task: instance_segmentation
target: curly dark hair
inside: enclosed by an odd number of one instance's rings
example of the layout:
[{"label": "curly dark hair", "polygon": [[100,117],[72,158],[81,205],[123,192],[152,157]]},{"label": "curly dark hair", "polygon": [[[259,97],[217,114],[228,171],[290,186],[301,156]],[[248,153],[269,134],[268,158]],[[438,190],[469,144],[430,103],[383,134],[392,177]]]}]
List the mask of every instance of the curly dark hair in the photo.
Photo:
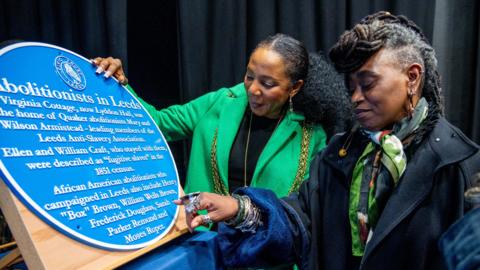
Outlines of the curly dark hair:
[{"label": "curly dark hair", "polygon": [[304,84],[302,88],[292,99],[293,106],[294,110],[303,114],[308,122],[315,123],[321,123],[329,137],[337,132],[344,131],[351,119],[351,106],[343,83],[343,79],[335,70],[325,57],[315,53],[309,54],[303,43],[290,36],[279,33],[268,37],[259,43],[256,48],[267,48],[276,52],[281,55],[285,62],[287,75],[293,83],[299,80],[304,80]]},{"label": "curly dark hair", "polygon": [[321,123],[326,131],[329,138],[336,133],[344,131],[348,128],[352,120],[352,107],[342,77],[327,60],[325,57],[317,53],[310,53],[309,58],[309,70],[302,90],[292,98],[293,106],[294,110],[303,113],[307,120],[316,123]]},{"label": "curly dark hair", "polygon": [[329,55],[336,68],[339,72],[347,74],[356,70],[362,66],[370,57],[383,48],[392,50],[394,59],[401,67],[416,63],[420,64],[424,71],[420,88],[421,95],[425,98],[429,105],[429,110],[427,118],[422,124],[419,129],[415,141],[421,140],[424,135],[432,129],[439,117],[443,115],[443,99],[441,94],[440,77],[438,72],[436,55],[433,48],[419,27],[412,21],[402,15],[396,16],[384,11],[382,11],[368,16],[363,19],[350,30],[344,32],[337,43],[331,48]]}]

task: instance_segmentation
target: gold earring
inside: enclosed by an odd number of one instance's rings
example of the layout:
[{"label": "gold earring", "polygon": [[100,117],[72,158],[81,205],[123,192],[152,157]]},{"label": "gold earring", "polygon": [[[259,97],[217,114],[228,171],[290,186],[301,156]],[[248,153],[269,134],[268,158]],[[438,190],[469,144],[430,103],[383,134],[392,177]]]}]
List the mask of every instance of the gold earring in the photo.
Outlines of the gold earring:
[{"label": "gold earring", "polygon": [[413,85],[413,83],[409,83],[408,90],[407,94],[409,102],[409,109],[408,114],[411,118],[415,109],[413,103],[413,97],[416,93],[416,90],[414,90]]},{"label": "gold earring", "polygon": [[289,98],[289,111],[292,112],[293,112],[293,108],[292,95],[290,95]]},{"label": "gold earring", "polygon": [[412,97],[415,95],[416,95],[416,90],[413,85],[413,82],[410,82],[408,88],[408,94],[411,98]]}]

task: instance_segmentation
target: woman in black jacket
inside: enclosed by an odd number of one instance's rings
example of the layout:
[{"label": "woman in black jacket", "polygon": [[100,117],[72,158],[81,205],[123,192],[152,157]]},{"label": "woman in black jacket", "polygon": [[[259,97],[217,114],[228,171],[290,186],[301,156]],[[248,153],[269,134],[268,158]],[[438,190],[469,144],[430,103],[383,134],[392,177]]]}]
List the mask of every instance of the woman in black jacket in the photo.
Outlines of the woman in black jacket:
[{"label": "woman in black jacket", "polygon": [[[205,193],[188,195],[176,202],[185,204],[188,211],[188,225],[192,228],[210,222],[227,221],[219,224],[219,241],[221,256],[227,266],[258,266],[296,261],[301,268],[312,269],[441,269],[445,266],[437,245],[438,237],[471,206],[464,202],[463,193],[470,185],[471,175],[480,169],[479,147],[443,118],[439,76],[437,70],[435,52],[421,31],[413,22],[402,16],[395,16],[387,12],[380,12],[365,18],[342,36],[330,52],[330,57],[338,71],[345,74],[358,123],[351,131],[333,138],[326,149],[319,154],[311,166],[310,179],[302,185],[300,192],[280,201],[269,191],[251,188],[239,189],[232,197]],[[208,209],[208,215],[196,216],[197,209]]]}]

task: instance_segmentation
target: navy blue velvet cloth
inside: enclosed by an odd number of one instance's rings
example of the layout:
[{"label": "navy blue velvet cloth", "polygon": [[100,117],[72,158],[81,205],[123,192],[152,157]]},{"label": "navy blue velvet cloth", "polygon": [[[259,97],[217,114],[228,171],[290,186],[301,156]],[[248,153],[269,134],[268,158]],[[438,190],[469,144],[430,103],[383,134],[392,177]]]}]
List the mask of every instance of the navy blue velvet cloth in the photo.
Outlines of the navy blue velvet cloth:
[{"label": "navy blue velvet cloth", "polygon": [[465,270],[470,269],[480,269],[480,207],[469,212],[461,219],[452,225],[442,236],[439,242],[439,246],[446,260],[449,269]]},{"label": "navy blue velvet cloth", "polygon": [[272,191],[254,188],[241,188],[236,191],[237,194],[249,196],[254,204],[261,209],[264,224],[257,229],[256,233],[245,233],[228,226],[223,223],[219,224],[217,239],[220,255],[225,266],[232,266],[241,267],[252,266],[256,267],[269,266],[292,263],[295,257],[293,249],[294,245],[294,239],[290,226],[289,220],[281,202]]},{"label": "navy blue velvet cloth", "polygon": [[153,269],[172,270],[187,270],[206,269],[217,270],[224,269],[220,262],[216,252],[218,248],[215,240],[216,236],[215,232],[206,231],[204,232],[197,232],[193,234],[186,234],[166,244],[159,247],[119,268],[119,270],[149,270]]}]

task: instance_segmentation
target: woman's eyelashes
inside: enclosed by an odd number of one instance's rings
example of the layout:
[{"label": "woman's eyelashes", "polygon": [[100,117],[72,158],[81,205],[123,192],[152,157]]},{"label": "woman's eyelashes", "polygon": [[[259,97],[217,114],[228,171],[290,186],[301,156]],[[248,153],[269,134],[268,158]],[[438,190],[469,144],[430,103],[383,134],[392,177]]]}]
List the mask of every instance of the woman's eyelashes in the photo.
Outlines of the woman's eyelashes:
[{"label": "woman's eyelashes", "polygon": [[375,86],[375,80],[373,79],[369,80],[361,80],[358,82],[354,82],[350,81],[348,89],[351,96],[355,91],[358,86],[362,92],[366,92]]},{"label": "woman's eyelashes", "polygon": [[375,85],[375,81],[371,80],[367,80],[369,81],[361,82],[360,81],[360,86],[363,92],[370,90]]},{"label": "woman's eyelashes", "polygon": [[264,87],[269,88],[271,88],[275,86],[276,85],[272,82],[268,81],[261,81],[261,83]]},{"label": "woman's eyelashes", "polygon": [[[268,79],[259,78],[259,83],[264,87],[268,89],[273,87],[276,86],[276,83]],[[253,82],[255,79],[255,77],[254,76],[250,74],[246,74],[245,76],[245,80],[249,82]]]}]

